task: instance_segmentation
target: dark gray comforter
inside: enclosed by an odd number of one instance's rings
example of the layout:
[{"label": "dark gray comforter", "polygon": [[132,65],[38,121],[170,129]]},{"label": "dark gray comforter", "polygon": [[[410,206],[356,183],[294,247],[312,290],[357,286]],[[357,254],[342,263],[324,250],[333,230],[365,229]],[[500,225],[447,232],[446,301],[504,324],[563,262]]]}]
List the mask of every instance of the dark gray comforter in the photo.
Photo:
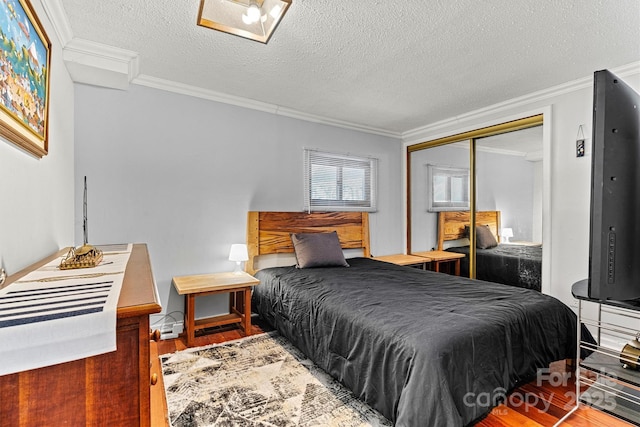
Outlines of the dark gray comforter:
[{"label": "dark gray comforter", "polygon": [[[537,290],[541,291],[542,261],[542,245],[534,246],[511,244],[500,244],[496,247],[485,249],[476,248],[476,279]],[[469,246],[448,248],[447,251],[462,253],[467,256],[461,259],[461,276],[469,277]]]},{"label": "dark gray comforter", "polygon": [[318,365],[353,391],[356,395],[400,426],[447,426],[466,425],[483,417],[516,385],[534,378],[538,369],[546,367],[553,361],[575,357],[575,315],[567,306],[552,297],[530,290],[404,267],[363,258],[349,259],[350,267],[299,269],[292,267],[269,268],[256,273],[262,284],[255,287],[253,297],[254,309]]}]

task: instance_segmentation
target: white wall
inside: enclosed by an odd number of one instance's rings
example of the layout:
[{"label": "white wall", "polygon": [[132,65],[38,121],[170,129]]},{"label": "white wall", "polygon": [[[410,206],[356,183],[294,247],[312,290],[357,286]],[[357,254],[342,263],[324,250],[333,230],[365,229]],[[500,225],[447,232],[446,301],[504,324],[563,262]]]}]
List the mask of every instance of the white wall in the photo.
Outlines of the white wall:
[{"label": "white wall", "polygon": [[[233,270],[234,265],[227,260],[231,243],[243,243],[246,238],[246,215],[249,210],[303,211],[302,159],[304,146],[373,156],[379,158],[379,211],[370,215],[372,254],[402,252],[401,145],[398,140],[299,120],[135,85],[126,92],[76,84],[76,199],[76,244],[82,241],[81,215],[82,179],[86,174],[88,180],[89,240],[95,244],[115,242],[147,242],[164,313],[183,312],[183,301],[174,290],[170,280],[174,276]],[[226,296],[213,296],[201,304],[197,316],[226,311]]]},{"label": "white wall", "polygon": [[39,159],[23,151],[13,144],[0,139],[0,265],[12,274],[61,248],[73,244],[73,178],[74,145],[73,122],[73,84],[64,66],[60,44],[39,0],[31,0],[32,4],[52,44],[50,77],[49,144],[49,154]]},{"label": "white wall", "polygon": [[[571,294],[572,284],[588,276],[588,266],[590,179],[591,156],[576,159],[575,144],[578,127],[585,124],[585,135],[591,135],[593,86],[592,73],[586,75],[584,80],[553,88],[534,94],[434,124],[412,133],[405,138],[405,145],[429,140],[545,112],[543,133],[545,140],[544,164],[543,192],[551,192],[543,195],[543,216],[544,242],[546,257],[542,269],[549,268],[549,282],[545,291],[574,307],[576,303]],[[640,90],[640,62],[611,70],[637,90]]]},{"label": "white wall", "polygon": [[534,170],[534,165],[523,157],[487,152],[478,149],[476,153],[477,205],[477,211],[490,211],[495,210],[501,212],[501,227],[508,227],[513,229],[513,241],[532,241],[533,232]]}]

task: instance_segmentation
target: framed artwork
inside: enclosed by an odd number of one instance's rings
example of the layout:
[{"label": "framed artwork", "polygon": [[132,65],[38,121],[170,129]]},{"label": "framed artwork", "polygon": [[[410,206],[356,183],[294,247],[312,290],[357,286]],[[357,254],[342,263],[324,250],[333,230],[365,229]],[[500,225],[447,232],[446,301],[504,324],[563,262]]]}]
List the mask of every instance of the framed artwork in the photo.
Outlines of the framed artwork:
[{"label": "framed artwork", "polygon": [[41,24],[28,0],[1,0],[0,5],[0,136],[13,143],[30,153],[40,158],[48,153],[48,118],[50,73],[50,58],[51,44]]}]

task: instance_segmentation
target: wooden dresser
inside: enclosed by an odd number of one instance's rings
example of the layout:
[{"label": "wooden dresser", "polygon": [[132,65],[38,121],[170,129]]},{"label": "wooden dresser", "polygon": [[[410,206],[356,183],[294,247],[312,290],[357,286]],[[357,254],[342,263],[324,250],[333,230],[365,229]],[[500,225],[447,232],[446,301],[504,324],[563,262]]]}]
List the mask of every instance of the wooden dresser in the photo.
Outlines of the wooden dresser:
[{"label": "wooden dresser", "polygon": [[[150,334],[149,314],[161,312],[146,244],[134,244],[125,274],[118,302],[117,317],[117,351],[56,365],[8,375],[0,376],[0,426],[127,426],[151,426],[150,405],[151,388],[157,379],[152,378],[151,370],[150,339],[159,337],[159,333]],[[65,249],[9,277],[7,284],[14,282],[31,271],[66,253]]]}]

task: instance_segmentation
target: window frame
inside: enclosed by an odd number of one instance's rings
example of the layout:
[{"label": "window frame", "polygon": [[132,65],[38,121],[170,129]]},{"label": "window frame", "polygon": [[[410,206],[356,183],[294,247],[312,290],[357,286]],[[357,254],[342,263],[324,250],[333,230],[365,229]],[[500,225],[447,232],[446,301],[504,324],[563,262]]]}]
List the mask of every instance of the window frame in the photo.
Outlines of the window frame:
[{"label": "window frame", "polygon": [[[377,189],[378,159],[373,157],[340,153],[304,148],[303,152],[304,156],[303,166],[304,172],[304,199],[305,210],[309,211],[360,211],[373,212],[377,211]],[[312,198],[314,190],[313,171],[313,165],[320,165],[338,168],[335,186],[336,199],[331,199]],[[364,169],[364,200],[344,200],[345,187],[343,177],[343,168]]]},{"label": "window frame", "polygon": [[[432,212],[470,210],[470,172],[469,168],[458,167],[427,164],[427,188],[429,192],[427,199],[428,203],[427,211]],[[451,200],[452,188],[452,178],[462,176],[466,178],[465,200],[461,201],[455,201]],[[446,201],[436,201],[435,177],[445,177],[446,181],[445,187]]]}]

